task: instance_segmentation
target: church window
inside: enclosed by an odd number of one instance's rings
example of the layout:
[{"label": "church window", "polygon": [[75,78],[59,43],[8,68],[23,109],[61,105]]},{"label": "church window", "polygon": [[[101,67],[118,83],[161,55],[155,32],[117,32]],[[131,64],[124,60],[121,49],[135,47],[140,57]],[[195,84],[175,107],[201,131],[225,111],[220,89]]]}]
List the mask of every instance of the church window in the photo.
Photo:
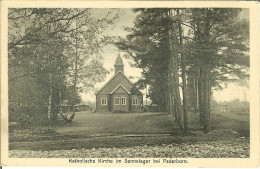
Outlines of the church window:
[{"label": "church window", "polygon": [[138,98],[133,98],[132,101],[132,105],[138,105]]},{"label": "church window", "polygon": [[121,105],[126,105],[126,98],[125,97],[121,97]]},{"label": "church window", "polygon": [[107,105],[107,98],[101,98],[101,105]]},{"label": "church window", "polygon": [[115,105],[120,105],[120,97],[115,97]]}]

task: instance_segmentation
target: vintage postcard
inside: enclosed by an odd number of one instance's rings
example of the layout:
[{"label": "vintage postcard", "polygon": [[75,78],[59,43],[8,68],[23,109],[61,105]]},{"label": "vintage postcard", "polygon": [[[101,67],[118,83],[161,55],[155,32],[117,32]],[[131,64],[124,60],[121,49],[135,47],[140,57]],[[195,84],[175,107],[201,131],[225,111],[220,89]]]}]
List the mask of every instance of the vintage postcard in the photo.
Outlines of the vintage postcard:
[{"label": "vintage postcard", "polygon": [[239,1],[122,1],[3,1],[1,5],[1,166],[58,166],[81,167],[184,167],[188,168],[207,167],[259,167],[259,16],[259,3]]}]

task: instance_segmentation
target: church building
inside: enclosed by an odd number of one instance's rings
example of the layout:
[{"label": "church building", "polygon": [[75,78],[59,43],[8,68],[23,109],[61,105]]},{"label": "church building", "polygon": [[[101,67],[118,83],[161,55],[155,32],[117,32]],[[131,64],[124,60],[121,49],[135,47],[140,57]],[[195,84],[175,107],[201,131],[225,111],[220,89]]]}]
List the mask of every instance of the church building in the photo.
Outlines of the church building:
[{"label": "church building", "polygon": [[124,73],[124,65],[119,53],[114,66],[115,68],[115,73],[113,77],[96,93],[96,111],[99,112],[140,112],[142,111],[143,101],[143,96],[141,92],[135,87],[133,85],[126,75]]}]

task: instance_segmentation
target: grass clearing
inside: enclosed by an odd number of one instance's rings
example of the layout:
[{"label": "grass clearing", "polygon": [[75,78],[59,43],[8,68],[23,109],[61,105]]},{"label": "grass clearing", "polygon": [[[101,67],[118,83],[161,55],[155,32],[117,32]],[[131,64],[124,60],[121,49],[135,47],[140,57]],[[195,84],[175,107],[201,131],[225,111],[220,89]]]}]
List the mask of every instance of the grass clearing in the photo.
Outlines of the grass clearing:
[{"label": "grass clearing", "polygon": [[199,142],[224,141],[229,141],[239,143],[249,143],[249,114],[223,114],[211,113],[211,123],[212,129],[209,134],[204,134],[200,129],[198,121],[198,115],[190,113],[189,123],[190,125],[190,135],[184,135],[180,134],[179,130],[175,125],[174,119],[170,115],[162,113],[136,113],[114,114],[105,114],[80,112],[77,113],[73,122],[69,125],[61,127],[55,127],[51,129],[41,129],[13,130],[9,135],[9,150],[62,150],[102,148],[120,148],[138,146],[156,146],[167,145],[175,143],[179,144],[186,143],[193,144]]},{"label": "grass clearing", "polygon": [[164,113],[125,113],[121,114],[119,113],[115,114],[107,113],[102,114],[100,113],[92,113],[80,112],[76,114],[73,123],[66,127],[59,127],[54,130],[64,134],[72,134],[76,131],[78,131],[82,134],[88,135],[108,133],[125,134],[130,134],[136,133],[134,134],[140,133],[138,134],[146,133],[150,134],[157,133],[170,133],[173,129],[173,125],[174,121],[171,117]]}]

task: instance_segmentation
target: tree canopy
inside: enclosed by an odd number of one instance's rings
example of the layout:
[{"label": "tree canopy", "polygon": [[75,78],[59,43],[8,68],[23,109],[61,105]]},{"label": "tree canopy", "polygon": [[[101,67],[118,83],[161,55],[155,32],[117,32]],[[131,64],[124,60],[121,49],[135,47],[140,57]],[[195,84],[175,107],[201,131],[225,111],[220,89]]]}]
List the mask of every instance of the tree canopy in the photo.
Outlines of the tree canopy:
[{"label": "tree canopy", "polygon": [[207,133],[209,129],[209,122],[211,91],[212,87],[221,86],[221,83],[236,79],[242,79],[248,77],[249,57],[248,53],[249,47],[249,25],[248,20],[241,19],[239,15],[242,9],[230,8],[147,8],[143,9],[134,9],[133,11],[138,13],[135,22],[134,28],[128,29],[130,34],[124,39],[119,38],[117,44],[119,48],[123,50],[134,59],[136,66],[142,69],[144,78],[137,82],[142,88],[147,84],[150,86],[149,91],[149,96],[153,102],[164,108],[170,113],[174,115],[181,128],[187,123],[186,115],[188,103],[193,103],[195,110],[200,112],[201,124],[204,128],[204,132]]},{"label": "tree canopy", "polygon": [[[33,113],[28,115],[32,118],[38,118],[39,122],[43,123],[47,123],[47,116],[55,124],[61,105],[66,103],[74,106],[80,102],[79,92],[84,88],[85,90],[93,88],[94,84],[103,80],[107,72],[100,61],[101,59],[100,51],[102,46],[110,39],[102,35],[102,32],[110,26],[118,17],[116,10],[109,10],[104,17],[95,17],[93,14],[93,9],[61,8],[10,8],[8,12],[8,75],[10,104],[9,109],[13,111],[12,120],[16,120],[22,114],[28,114],[28,110]],[[27,90],[31,90],[28,94]]]}]

